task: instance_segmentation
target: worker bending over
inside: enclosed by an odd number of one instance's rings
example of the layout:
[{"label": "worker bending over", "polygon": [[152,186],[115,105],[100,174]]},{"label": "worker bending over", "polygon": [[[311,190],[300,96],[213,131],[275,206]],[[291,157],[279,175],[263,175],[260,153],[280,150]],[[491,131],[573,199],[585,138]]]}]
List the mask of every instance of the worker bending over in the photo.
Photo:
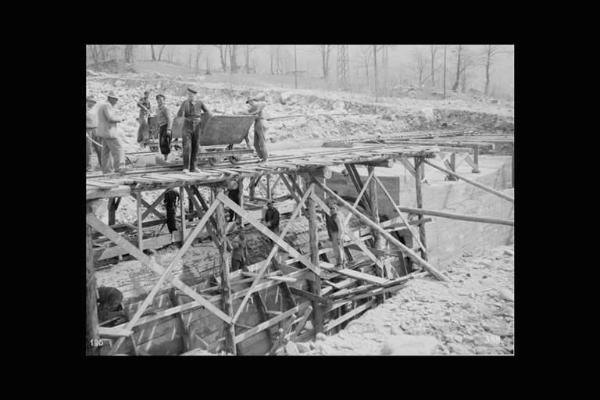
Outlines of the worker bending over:
[{"label": "worker bending over", "polygon": [[124,310],[122,305],[123,295],[118,289],[111,287],[106,287],[102,286],[98,288],[97,306],[98,318],[99,324],[109,327],[115,326],[129,321],[127,313]]}]

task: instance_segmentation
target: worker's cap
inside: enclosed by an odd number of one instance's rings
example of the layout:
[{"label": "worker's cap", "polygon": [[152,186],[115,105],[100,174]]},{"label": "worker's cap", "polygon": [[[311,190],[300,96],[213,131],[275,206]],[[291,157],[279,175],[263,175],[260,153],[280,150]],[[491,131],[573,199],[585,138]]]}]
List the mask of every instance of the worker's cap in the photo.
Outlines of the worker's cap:
[{"label": "worker's cap", "polygon": [[197,94],[197,92],[194,88],[189,87],[188,86],[187,91],[194,94]]},{"label": "worker's cap", "polygon": [[92,103],[96,103],[96,101],[93,96],[89,95],[91,96],[87,96],[86,98],[86,102]]},{"label": "worker's cap", "polygon": [[157,101],[159,98],[162,98],[164,101],[165,97],[163,94],[158,94],[156,97]]},{"label": "worker's cap", "polygon": [[229,189],[236,189],[238,188],[238,184],[235,180],[232,180],[228,181],[227,185]]},{"label": "worker's cap", "polygon": [[269,200],[268,202],[267,200],[267,205],[273,205],[274,203],[274,201],[273,200]]},{"label": "worker's cap", "polygon": [[111,91],[109,92],[107,97],[110,98],[112,98],[118,100],[118,98],[113,91]]}]

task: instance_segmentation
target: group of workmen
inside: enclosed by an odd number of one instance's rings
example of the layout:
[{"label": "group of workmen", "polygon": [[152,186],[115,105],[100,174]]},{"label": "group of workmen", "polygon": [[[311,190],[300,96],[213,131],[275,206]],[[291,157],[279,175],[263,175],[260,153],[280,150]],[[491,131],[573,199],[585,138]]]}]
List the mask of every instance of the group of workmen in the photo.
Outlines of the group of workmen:
[{"label": "group of workmen", "polygon": [[[101,170],[105,175],[113,172],[122,173],[127,169],[124,165],[124,155],[121,137],[116,125],[125,119],[115,113],[114,107],[118,101],[118,97],[111,91],[107,97],[107,101],[102,103],[93,111],[97,101],[91,95],[86,98],[86,138],[87,172],[92,171],[91,160],[92,147],[96,153]],[[200,149],[200,137],[203,127],[212,115],[204,103],[196,98],[197,91],[192,88],[187,88],[187,98],[181,105],[177,113],[177,117],[183,117],[182,137],[183,147],[183,172],[197,172],[196,160]],[[249,105],[248,114],[255,116],[254,127],[254,146],[257,154],[261,161],[267,161],[268,155],[265,139],[266,128],[263,113],[266,103],[266,97],[263,93],[259,95],[248,99],[245,103]],[[171,150],[172,132],[172,120],[163,94],[157,94],[156,99],[158,105],[155,116],[158,129],[160,151],[166,161]],[[152,115],[152,106],[150,102],[150,91],[145,91],[143,96],[137,103],[139,110],[138,120],[139,124],[137,140],[140,145],[145,146],[149,138],[150,125],[149,120]],[[249,138],[245,136],[246,144],[249,148]],[[233,144],[227,148],[231,149]]]}]

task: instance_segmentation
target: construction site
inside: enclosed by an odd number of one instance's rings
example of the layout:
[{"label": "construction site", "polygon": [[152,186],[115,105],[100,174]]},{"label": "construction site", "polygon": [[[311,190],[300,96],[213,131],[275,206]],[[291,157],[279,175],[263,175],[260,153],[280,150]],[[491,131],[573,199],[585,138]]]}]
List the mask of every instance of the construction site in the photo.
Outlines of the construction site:
[{"label": "construction site", "polygon": [[[120,97],[119,112],[130,116],[122,124],[126,172],[106,174],[96,168],[86,173],[86,354],[99,356],[254,355],[291,356],[332,355],[514,355],[514,119],[511,105],[471,103],[463,100],[376,99],[355,94],[245,86],[208,82],[194,75],[180,76],[146,72],[109,73],[87,70],[86,92],[101,100],[110,92]],[[174,144],[167,162],[153,146],[140,147],[135,141],[136,100],[145,89],[165,94],[167,107],[175,112],[191,86],[212,113],[201,135],[222,138],[238,131],[230,147],[213,152],[201,150],[196,171],[182,171],[181,149]],[[268,160],[260,160],[241,143],[252,129],[253,119],[242,115],[244,101],[259,91],[266,94]],[[125,321],[114,324],[98,319],[97,300],[100,286],[119,289]],[[326,224],[333,203],[344,228],[341,241],[345,262],[341,269],[334,261],[335,253]],[[163,207],[167,191],[177,192],[176,232],[166,231],[167,216]],[[243,236],[249,259],[244,269],[231,270],[233,243]],[[270,201],[281,217],[276,232],[265,225],[265,208]],[[233,181],[241,194],[238,204],[227,195]],[[100,162],[93,154],[93,166]]]}]

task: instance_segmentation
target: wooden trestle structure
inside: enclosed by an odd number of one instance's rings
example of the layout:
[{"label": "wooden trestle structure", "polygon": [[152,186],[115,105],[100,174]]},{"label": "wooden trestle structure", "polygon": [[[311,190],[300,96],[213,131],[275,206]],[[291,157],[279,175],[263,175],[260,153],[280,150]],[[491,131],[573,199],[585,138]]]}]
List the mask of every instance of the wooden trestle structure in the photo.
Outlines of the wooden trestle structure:
[{"label": "wooden trestle structure", "polygon": [[[440,280],[446,280],[445,276],[428,262],[425,223],[431,221],[422,213],[421,166],[438,153],[436,146],[395,144],[391,145],[367,145],[350,149],[327,150],[304,156],[274,157],[265,163],[245,163],[207,168],[195,173],[182,173],[179,165],[132,171],[120,176],[88,177],[86,190],[87,212],[86,219],[87,275],[86,319],[87,355],[192,354],[199,349],[211,352],[225,351],[230,354],[274,354],[288,341],[299,341],[311,338],[320,332],[333,332],[381,301],[414,277],[429,274]],[[128,254],[160,277],[143,300],[129,305],[129,322],[110,328],[98,327],[95,270],[104,250],[96,251],[93,243],[103,240],[113,242],[112,256]],[[238,206],[224,194],[227,182],[232,179],[238,180],[243,194],[244,180],[249,182],[250,199],[254,198],[262,177],[267,177],[266,197],[271,198],[270,178],[275,176],[285,184],[294,203],[293,210],[278,235],[263,225],[259,218],[245,207],[244,201]],[[201,233],[206,233],[219,252],[220,278],[213,287],[186,284],[171,273]],[[164,223],[165,216],[156,209],[167,189],[178,189],[180,194],[180,247],[168,265],[162,265],[143,251],[171,244],[144,239],[144,228]],[[230,239],[239,227],[225,222],[225,206],[242,218],[242,226],[250,226],[272,241],[273,246],[266,259],[247,267],[250,272],[230,271]],[[337,269],[321,258],[333,249],[320,246],[322,234],[318,229],[317,209],[329,214],[328,198],[335,198],[346,212],[344,249],[352,258],[345,268]],[[410,166],[416,177],[417,209],[399,208],[375,174],[375,167],[391,167],[396,160]],[[359,194],[354,204],[347,203],[326,185],[331,173],[329,166],[345,165],[351,182]],[[309,254],[303,254],[284,240],[293,223],[301,216],[309,221]],[[137,222],[133,225],[116,224],[115,213],[121,197],[134,196],[137,206]],[[384,223],[379,220],[377,187],[381,187],[398,214]],[[109,224],[105,224],[94,214],[92,204],[99,199],[109,199]],[[160,190],[164,192],[151,204],[143,199],[143,192]],[[368,178],[363,182],[356,169],[357,165],[368,166]],[[350,229],[348,224],[351,216],[369,229]],[[137,240],[130,240],[119,234],[137,230]],[[199,188],[212,193],[210,201],[204,198]],[[157,221],[143,222],[151,213],[159,217]],[[186,195],[190,203],[189,211],[182,204]],[[392,264],[390,255],[397,258],[401,268]],[[412,263],[413,268],[407,271],[405,263]],[[274,301],[269,299],[274,290],[277,294]],[[409,219],[401,213],[408,212]]]}]

